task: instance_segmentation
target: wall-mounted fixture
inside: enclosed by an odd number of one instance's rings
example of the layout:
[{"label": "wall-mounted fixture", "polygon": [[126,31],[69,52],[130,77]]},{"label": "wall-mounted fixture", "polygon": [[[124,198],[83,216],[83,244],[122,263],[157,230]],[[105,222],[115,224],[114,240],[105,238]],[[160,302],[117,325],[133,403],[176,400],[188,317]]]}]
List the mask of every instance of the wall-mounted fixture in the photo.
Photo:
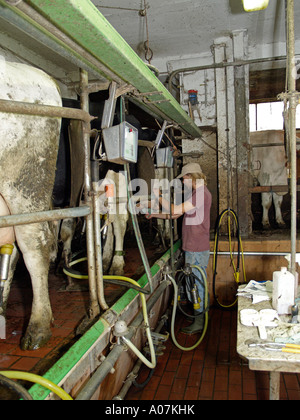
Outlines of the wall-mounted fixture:
[{"label": "wall-mounted fixture", "polygon": [[245,11],[248,12],[257,11],[262,10],[267,8],[269,4],[269,0],[242,0],[243,6]]}]

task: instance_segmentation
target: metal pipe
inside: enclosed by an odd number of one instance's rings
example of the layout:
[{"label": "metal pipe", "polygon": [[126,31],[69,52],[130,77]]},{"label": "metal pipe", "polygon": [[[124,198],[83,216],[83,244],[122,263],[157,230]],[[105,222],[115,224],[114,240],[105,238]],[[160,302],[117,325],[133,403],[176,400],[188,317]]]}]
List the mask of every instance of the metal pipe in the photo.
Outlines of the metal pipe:
[{"label": "metal pipe", "polygon": [[[97,296],[96,271],[94,236],[94,209],[92,209],[93,202],[91,196],[92,187],[91,186],[91,171],[90,148],[90,137],[91,127],[89,122],[83,122],[84,161],[84,189],[85,203],[91,207],[91,213],[86,216],[86,240],[87,248],[88,270],[90,300],[89,315],[92,320],[100,313]],[[89,97],[87,92],[88,84],[88,73],[84,70],[81,69],[80,74],[80,81],[81,93],[80,91],[81,109],[86,112],[89,113]]]},{"label": "metal pipe", "polygon": [[77,109],[35,104],[33,103],[29,103],[13,101],[0,99],[0,112],[39,116],[58,118],[64,118],[80,120],[88,123],[97,118],[92,116],[88,113]]},{"label": "metal pipe", "polygon": [[[97,61],[96,68],[107,78],[121,84],[125,82],[131,85],[141,93],[146,92],[154,93],[146,106],[152,108],[159,115],[166,115],[167,121],[173,121],[180,126],[182,130],[193,137],[200,137],[202,132],[191,119],[172,95],[120,35],[89,0],[81,0],[80,3],[69,0],[56,1],[53,8],[53,1],[30,0],[30,4],[34,9],[30,15],[33,20],[37,19],[36,14],[44,16],[51,24],[46,27],[57,39],[61,35],[65,37],[64,43],[71,40],[86,53]],[[15,7],[21,9],[26,2],[22,2]],[[69,18],[65,19],[66,14]]]},{"label": "metal pipe", "polygon": [[[133,369],[129,375],[127,377],[126,381],[125,381],[123,386],[119,392],[113,399],[114,400],[124,400],[124,399],[136,378],[137,377],[141,367],[142,367],[143,363],[140,359],[138,359]],[[165,323],[168,318],[168,317],[165,313],[161,319],[155,330],[155,333],[160,333],[161,330]]]},{"label": "metal pipe", "polygon": [[[76,398],[76,400],[90,400],[103,381],[113,368],[116,362],[120,356],[125,350],[126,346],[122,345],[116,345],[111,351],[108,355],[103,362],[93,374],[91,378],[86,385],[85,385]],[[154,305],[165,290],[169,286],[170,282],[168,280],[164,280],[149,299],[147,303],[147,311],[149,312]],[[136,329],[140,326],[143,321],[143,314],[141,309],[139,313],[136,317],[130,326],[128,335],[126,336],[129,340],[135,335]]]},{"label": "metal pipe", "polygon": [[72,218],[83,217],[89,215],[91,211],[89,206],[83,206],[78,208],[73,208],[53,210],[38,212],[14,215],[4,216],[0,217],[0,228],[29,224],[34,223],[40,223],[42,222],[60,220],[66,218]]},{"label": "metal pipe", "polygon": [[296,139],[297,141],[296,130],[296,110],[298,103],[298,94],[296,90],[296,79],[294,74],[295,64],[295,29],[294,6],[294,0],[287,0],[286,5],[287,9],[286,13],[287,17],[287,57],[288,79],[289,108],[288,115],[289,120],[288,123],[290,148],[291,170],[290,192],[291,194],[291,255],[290,270],[294,276],[296,274],[296,254],[297,232],[297,156]]},{"label": "metal pipe", "polygon": [[258,59],[242,60],[231,62],[214,63],[209,65],[198,66],[194,66],[190,67],[177,69],[170,73],[169,77],[168,86],[169,91],[171,92],[172,86],[172,81],[175,76],[179,73],[184,73],[189,72],[219,69],[230,67],[234,67],[239,66],[269,62],[281,61],[286,60],[287,56],[278,56],[274,57],[262,58]]},{"label": "metal pipe", "polygon": [[[244,256],[284,256],[292,255],[288,252],[273,252],[275,253],[269,252],[253,252],[249,251],[247,252],[243,252]],[[233,252],[231,253],[228,251],[218,251],[218,255],[234,255],[232,256],[237,255],[237,252]],[[210,255],[214,255],[214,252],[210,252]]]},{"label": "metal pipe", "polygon": [[[57,42],[50,34],[45,31],[47,21],[50,24],[46,19],[41,17],[42,21],[37,18],[28,5],[22,4],[22,12],[24,10],[24,16],[18,14],[11,8],[3,5],[0,0],[0,13],[1,17],[14,26],[20,29],[34,39],[38,40],[44,45],[49,48],[60,56],[64,57],[78,68],[82,68],[89,71],[93,76],[98,79],[100,74],[101,78],[103,75],[96,64],[97,60],[93,57],[93,61],[85,54],[79,50],[79,45],[76,51],[72,50],[61,42]],[[32,25],[31,21],[29,20],[30,16],[34,17],[40,26]],[[17,7],[20,8],[21,4]],[[28,17],[25,15],[28,14]]]},{"label": "metal pipe", "polygon": [[[96,193],[98,184],[94,179],[93,182],[93,197],[94,219],[94,228],[95,250],[96,273],[97,287],[98,301],[102,310],[105,311],[110,308],[106,302],[104,292],[103,268],[102,257],[102,247],[101,232],[100,211],[97,210],[98,204],[99,203],[98,196]],[[95,164],[97,168],[99,175],[99,169],[98,162],[92,162],[92,164]]]}]

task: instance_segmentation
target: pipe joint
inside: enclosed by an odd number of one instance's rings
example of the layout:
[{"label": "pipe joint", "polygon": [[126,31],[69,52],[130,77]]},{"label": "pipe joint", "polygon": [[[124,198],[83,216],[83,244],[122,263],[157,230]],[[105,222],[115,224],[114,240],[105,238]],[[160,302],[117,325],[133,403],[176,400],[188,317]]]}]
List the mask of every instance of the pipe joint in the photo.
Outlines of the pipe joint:
[{"label": "pipe joint", "polygon": [[117,321],[114,327],[114,331],[113,332],[116,337],[122,337],[128,335],[129,331],[126,322],[122,320],[118,321]]}]

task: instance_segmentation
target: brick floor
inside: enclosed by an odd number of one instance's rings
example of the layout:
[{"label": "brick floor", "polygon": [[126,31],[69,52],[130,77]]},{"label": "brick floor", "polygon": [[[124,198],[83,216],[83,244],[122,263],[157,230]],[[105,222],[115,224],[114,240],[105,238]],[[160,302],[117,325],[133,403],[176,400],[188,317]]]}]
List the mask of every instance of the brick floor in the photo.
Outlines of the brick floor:
[{"label": "brick floor", "polygon": [[52,274],[49,281],[49,291],[54,319],[52,327],[52,336],[46,346],[38,350],[32,351],[23,351],[20,347],[20,342],[23,334],[26,329],[31,311],[32,291],[30,282],[27,274],[25,274],[21,284],[19,280],[14,280],[12,285],[8,303],[7,316],[7,327],[6,340],[0,340],[0,370],[8,369],[28,371],[42,375],[47,370],[55,363],[72,343],[75,336],[75,329],[85,315],[88,306],[89,296],[89,292],[63,292],[61,290],[64,285],[64,279],[60,276],[58,277]]},{"label": "brick floor", "polygon": [[[210,312],[210,320],[207,334],[200,346],[191,352],[184,352],[174,346],[170,338],[166,344],[166,349],[163,356],[159,357],[156,369],[148,385],[144,389],[131,388],[127,396],[128,400],[265,400],[269,398],[269,379],[267,371],[258,373],[249,370],[247,364],[241,361],[236,352],[236,325],[237,315],[235,311],[227,312],[214,308]],[[27,325],[30,314],[32,295],[30,282],[26,278],[22,279],[22,286],[13,284],[8,304],[7,340],[0,340],[0,369],[10,369],[28,371],[42,375],[66,350],[73,342],[75,335],[74,329],[86,313],[89,301],[89,292],[63,292],[59,290],[63,285],[63,278],[53,276],[50,283],[49,290],[54,317],[54,323],[52,329],[52,337],[47,345],[42,349],[35,351],[21,351],[20,346],[20,339]],[[300,400],[300,375],[294,374],[281,374],[281,400]],[[179,333],[180,328],[188,323],[184,317],[178,316],[176,321],[177,339],[182,346],[191,346],[196,339]],[[141,383],[147,378],[149,370],[143,366],[137,381]]]},{"label": "brick floor", "polygon": [[[205,338],[198,348],[190,352],[184,352],[180,350],[172,343],[171,338],[167,343],[164,355],[158,359],[158,365],[148,385],[143,389],[138,389],[132,385],[127,395],[126,400],[256,400],[269,400],[269,374],[265,372],[254,372],[249,370],[247,363],[242,361],[236,352],[236,345],[237,315],[236,311],[228,312],[213,308],[210,312],[210,318],[208,330]],[[300,400],[300,374],[281,374],[281,400]],[[176,319],[177,341],[182,345],[187,347],[192,345],[195,338],[188,337],[179,331],[182,325],[186,325],[186,320],[179,314]],[[147,378],[149,371],[147,367],[142,367],[137,381],[141,383]]]}]

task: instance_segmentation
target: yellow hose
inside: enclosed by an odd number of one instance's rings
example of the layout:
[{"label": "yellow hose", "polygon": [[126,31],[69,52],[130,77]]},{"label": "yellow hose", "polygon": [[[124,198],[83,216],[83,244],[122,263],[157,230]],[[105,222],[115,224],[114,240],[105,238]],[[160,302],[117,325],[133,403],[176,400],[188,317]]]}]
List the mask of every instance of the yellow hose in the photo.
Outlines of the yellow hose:
[{"label": "yellow hose", "polygon": [[26,372],[18,371],[1,371],[0,374],[10,379],[23,380],[35,383],[40,385],[48,389],[52,392],[56,394],[58,396],[63,400],[73,400],[71,396],[62,389],[62,388],[55,384],[51,381],[45,378],[38,375]]},{"label": "yellow hose", "polygon": [[[219,226],[221,225],[223,218],[227,213],[228,215],[228,229],[229,245],[230,257],[234,272],[234,278],[236,283],[239,284],[240,282],[240,273],[236,268],[233,258],[232,246],[231,237],[231,226],[230,215],[232,214],[235,220],[236,224],[237,227],[238,225],[238,221],[236,215],[233,211],[229,209],[230,210],[224,211],[224,212],[219,221]],[[240,246],[242,258],[243,274],[245,284],[247,282],[246,277],[245,264],[243,248],[241,237],[239,235],[238,239]],[[217,238],[217,233],[216,233],[214,245],[214,253],[213,266],[213,270],[215,270],[216,264],[216,256],[217,248],[216,250]],[[217,301],[220,306],[226,309],[228,309],[236,305],[237,301],[237,297],[234,302],[232,304],[228,305],[221,304],[219,301]]]}]

